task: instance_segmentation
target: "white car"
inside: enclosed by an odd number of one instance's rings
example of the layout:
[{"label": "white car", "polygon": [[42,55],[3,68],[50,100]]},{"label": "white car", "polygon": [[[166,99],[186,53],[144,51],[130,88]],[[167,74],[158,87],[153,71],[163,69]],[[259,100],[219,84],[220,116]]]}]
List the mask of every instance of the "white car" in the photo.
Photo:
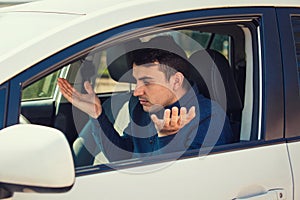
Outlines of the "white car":
[{"label": "white car", "polygon": [[21,4],[35,1],[40,1],[38,0],[6,0],[4,1],[0,1],[0,8],[3,7],[12,6]]},{"label": "white car", "polygon": [[[257,0],[247,1],[217,0],[211,1],[183,0],[44,0],[0,9],[0,188],[0,199],[29,200],[80,199],[204,199],[210,200],[231,199],[262,199],[295,200],[300,199],[300,93],[300,2],[296,0]],[[57,82],[58,77],[67,79],[78,90],[84,93],[83,82],[89,81],[102,102],[112,102],[106,109],[112,112],[114,126],[121,136],[130,120],[129,110],[130,98],[135,88],[135,82],[131,80],[131,68],[128,62],[128,53],[138,48],[134,42],[144,43],[155,37],[166,35],[173,38],[182,49],[191,65],[193,79],[203,95],[218,102],[226,112],[234,134],[233,143],[202,148],[181,153],[177,152],[141,158],[132,158],[111,162],[102,151],[92,152],[86,138],[78,137],[88,120],[88,116],[71,105],[58,91]],[[83,142],[87,155],[81,155],[85,162],[79,163],[74,160],[76,151]],[[207,70],[205,75],[200,71]]]}]

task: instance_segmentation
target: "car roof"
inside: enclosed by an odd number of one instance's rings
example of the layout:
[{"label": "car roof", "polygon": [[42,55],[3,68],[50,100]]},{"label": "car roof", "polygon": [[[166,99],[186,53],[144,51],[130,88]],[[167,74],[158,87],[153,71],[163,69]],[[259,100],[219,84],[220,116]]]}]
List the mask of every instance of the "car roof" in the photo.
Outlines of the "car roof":
[{"label": "car roof", "polygon": [[[96,11],[100,12],[109,9],[118,10],[118,7],[124,7],[129,9],[134,8],[133,6],[134,4],[155,6],[159,10],[160,8],[164,8],[170,10],[178,9],[183,8],[180,10],[201,9],[213,8],[232,7],[262,6],[285,7],[291,7],[295,6],[297,7],[300,5],[299,0],[233,0],[212,0],[208,1],[192,0],[186,0],[185,2],[178,0],[145,0],[141,1],[137,0],[100,0],[102,1],[92,0],[81,1],[79,0],[46,0],[37,2],[8,8],[7,10],[18,11],[48,12],[68,13],[87,14]],[[169,2],[174,2],[171,4],[166,4]],[[155,10],[149,10],[156,13]],[[148,9],[144,9],[144,11]]]},{"label": "car roof", "polygon": [[31,66],[46,58],[54,53],[58,50],[69,46],[86,38],[109,29],[129,22],[154,16],[177,12],[201,9],[218,8],[260,6],[285,7],[300,7],[300,0],[276,0],[249,0],[245,1],[237,0],[212,0],[208,1],[192,0],[111,0],[44,0],[0,9],[0,25],[1,29],[0,34],[0,66],[1,70],[0,77],[0,84]]}]

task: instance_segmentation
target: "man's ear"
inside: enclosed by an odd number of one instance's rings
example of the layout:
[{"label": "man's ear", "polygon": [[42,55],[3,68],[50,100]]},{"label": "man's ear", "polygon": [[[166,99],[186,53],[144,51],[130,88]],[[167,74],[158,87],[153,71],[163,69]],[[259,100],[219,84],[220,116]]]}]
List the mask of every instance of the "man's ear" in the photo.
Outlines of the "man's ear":
[{"label": "man's ear", "polygon": [[181,72],[177,72],[171,77],[173,86],[173,90],[177,90],[183,87],[184,76]]}]

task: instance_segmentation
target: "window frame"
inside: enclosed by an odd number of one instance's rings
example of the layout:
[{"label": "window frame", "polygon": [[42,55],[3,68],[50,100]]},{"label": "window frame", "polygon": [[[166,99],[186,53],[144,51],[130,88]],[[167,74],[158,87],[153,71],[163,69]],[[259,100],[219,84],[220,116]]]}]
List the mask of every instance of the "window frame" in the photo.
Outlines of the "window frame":
[{"label": "window frame", "polygon": [[300,17],[300,9],[294,8],[277,8],[279,29],[281,41],[282,57],[282,69],[284,73],[284,80],[285,102],[285,137],[289,141],[300,140],[299,122],[300,120],[300,88],[299,81],[300,81],[298,77],[299,73],[297,66],[296,52],[294,40],[294,31],[291,18],[294,16]]},{"label": "window frame", "polygon": [[[224,152],[250,148],[265,145],[269,145],[282,139],[283,135],[283,122],[281,122],[282,117],[279,113],[283,113],[283,88],[280,87],[275,89],[269,85],[273,83],[279,84],[282,83],[281,60],[280,56],[275,56],[275,59],[271,59],[269,55],[280,55],[279,48],[273,48],[280,45],[274,41],[278,40],[276,14],[274,8],[256,8],[231,8],[204,10],[186,12],[164,15],[138,21],[115,28],[88,38],[76,44],[57,53],[37,64],[10,80],[10,93],[15,95],[9,95],[8,118],[6,125],[7,126],[17,123],[20,110],[20,103],[22,86],[32,79],[32,77],[37,78],[50,73],[77,57],[84,54],[97,46],[114,35],[131,30],[147,27],[169,25],[175,24],[187,20],[193,23],[193,20],[210,19],[218,20],[225,19],[234,19],[238,21],[242,16],[247,17],[259,17],[261,25],[260,32],[259,32],[261,44],[252,44],[255,48],[259,49],[258,52],[253,51],[254,61],[254,66],[259,66],[262,74],[258,75],[260,72],[256,69],[256,74],[257,78],[254,82],[254,88],[261,88],[261,91],[254,93],[255,104],[260,105],[260,110],[255,110],[252,121],[258,121],[261,125],[261,132],[265,140],[257,141],[252,141],[245,143],[232,144],[217,148],[212,153]],[[163,161],[161,159],[148,161],[149,163],[164,162],[172,159],[172,155],[163,155]],[[96,171],[102,171],[102,167],[91,167],[88,173]],[[188,155],[184,155],[183,158],[198,156],[198,154],[188,153]],[[274,121],[279,122],[279,126],[273,127],[272,125]],[[122,166],[129,167],[136,164],[128,163]],[[77,175],[85,174],[86,172],[78,170]],[[275,112],[271,109],[279,104]],[[111,169],[104,167],[104,172]],[[277,99],[269,98],[277,95]],[[267,36],[270,40],[264,40]],[[262,80],[257,80],[259,76]]]},{"label": "window frame", "polygon": [[9,87],[8,83],[7,83],[0,85],[0,102],[1,100],[0,106],[1,104],[0,109],[0,129],[4,128],[5,123],[6,125],[7,111],[8,97],[8,93]]}]

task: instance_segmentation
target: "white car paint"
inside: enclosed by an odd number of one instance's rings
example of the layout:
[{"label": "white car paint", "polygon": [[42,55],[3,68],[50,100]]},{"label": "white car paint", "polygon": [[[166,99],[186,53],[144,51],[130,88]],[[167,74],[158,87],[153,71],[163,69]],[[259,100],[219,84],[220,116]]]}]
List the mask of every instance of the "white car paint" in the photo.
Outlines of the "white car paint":
[{"label": "white car paint", "polygon": [[[289,171],[289,157],[286,150],[286,145],[282,144],[275,147],[264,147],[227,153],[181,160],[179,161],[143,167],[137,167],[129,170],[108,172],[86,176],[78,177],[74,186],[70,192],[62,194],[27,194],[15,193],[14,200],[55,200],[62,199],[66,200],[85,199],[93,200],[102,199],[128,199],[137,200],[141,198],[145,200],[162,199],[209,199],[213,200],[224,199],[244,198],[249,197],[254,194],[265,194],[269,192],[268,188],[281,189],[284,184],[287,199],[294,199],[291,195],[293,190],[292,181],[292,175]],[[150,173],[135,173],[138,171],[143,172],[147,171]],[[260,163],[250,168],[254,163]],[[231,181],[238,179],[238,181]]]},{"label": "white car paint", "polygon": [[298,188],[300,188],[300,173],[298,169],[300,169],[300,163],[299,156],[300,142],[294,142],[296,143],[292,143],[288,144],[288,150],[291,162],[291,168],[293,172],[293,176],[294,188],[294,199],[299,199],[300,197],[300,192]]},{"label": "white car paint", "polygon": [[[257,0],[249,2],[233,1],[229,0],[223,1],[218,0],[201,2],[197,0],[184,1],[178,0],[165,0],[163,6],[160,0],[147,0],[143,1],[137,0],[104,0],[100,1],[96,0],[83,1],[63,0],[65,1],[55,0],[44,0],[46,1],[35,2],[12,7],[4,8],[0,10],[0,26],[3,31],[0,32],[0,38],[6,38],[1,42],[0,51],[0,65],[3,69],[0,75],[0,84],[29,67],[48,57],[57,51],[57,49],[63,49],[86,38],[114,27],[136,20],[158,15],[190,10],[241,6],[242,7],[254,5],[259,6],[284,6],[299,7],[298,0],[291,0],[284,3],[281,1],[273,1],[267,0],[261,1]],[[42,30],[32,22],[40,19],[44,22]],[[12,17],[12,21],[3,20],[7,15]],[[12,42],[18,37],[18,43]],[[15,19],[23,19],[26,21],[20,21]],[[59,23],[52,22],[58,19]],[[13,37],[10,36],[14,33]]]}]

